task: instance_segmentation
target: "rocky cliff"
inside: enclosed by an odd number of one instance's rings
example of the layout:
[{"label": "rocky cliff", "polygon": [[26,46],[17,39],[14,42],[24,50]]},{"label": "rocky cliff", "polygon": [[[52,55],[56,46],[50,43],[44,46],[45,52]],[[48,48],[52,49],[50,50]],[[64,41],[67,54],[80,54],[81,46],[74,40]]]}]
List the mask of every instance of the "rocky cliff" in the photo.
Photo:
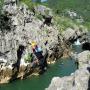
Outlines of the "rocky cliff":
[{"label": "rocky cliff", "polygon": [[[32,63],[29,61],[25,61],[25,57],[26,58],[28,54],[32,54],[33,53],[31,44],[32,42],[36,42],[39,47],[41,47],[43,54],[44,58],[47,52],[48,54],[49,52],[48,60],[49,58],[49,57],[53,59],[51,60],[56,60],[56,58],[61,57],[63,55],[63,51],[61,47],[60,49],[59,43],[60,43],[58,39],[59,32],[56,27],[55,25],[47,25],[47,19],[44,26],[44,23],[43,25],[44,19],[42,18],[43,20],[38,19],[35,14],[38,14],[33,11],[33,9],[31,12],[25,4],[21,3],[21,4],[17,2],[19,0],[4,0],[4,4],[2,12],[2,16],[0,20],[2,28],[1,26],[0,30],[0,65],[1,69],[0,70],[0,83],[4,83],[9,81],[13,76],[13,79],[23,76],[25,73],[26,77],[32,70],[30,69],[32,65],[32,64],[37,62],[37,60],[32,62]],[[18,73],[16,69],[13,71],[12,69],[16,62],[17,64],[18,54],[17,56],[18,50],[18,49],[20,46],[24,46],[25,48],[23,53],[20,59],[20,67]],[[38,9],[38,13],[42,11],[39,11],[38,7],[34,9]],[[48,10],[47,9],[45,6],[44,9]],[[43,8],[43,7],[40,6],[40,8]],[[34,54],[34,58],[36,58]],[[19,56],[20,58],[20,55]]]},{"label": "rocky cliff", "polygon": [[[69,46],[67,45],[70,41],[70,37],[73,41],[73,37],[76,37],[74,38],[75,40],[78,36],[82,36],[84,33],[85,32],[81,32],[79,29],[73,30],[75,29],[69,29],[68,31],[72,32],[71,33],[69,37],[67,37],[67,30],[61,34],[57,28],[53,21],[53,15],[51,9],[48,8],[40,5],[34,8],[31,9],[33,10],[29,10],[28,5],[27,7],[24,3],[20,3],[19,0],[4,0],[4,4],[2,12],[0,19],[0,26],[1,24],[0,31],[0,71],[0,83],[6,83],[13,80],[17,78],[21,78],[25,77],[29,75],[33,72],[35,71],[35,72],[40,70],[40,64],[43,68],[44,66],[42,65],[44,64],[48,61],[53,61],[61,57],[62,56],[69,54]],[[33,53],[32,48],[32,42],[35,42],[42,50],[42,55],[44,60],[45,58],[45,61],[41,60],[43,61],[43,64],[42,63]],[[35,69],[35,67],[38,67],[39,69]],[[46,64],[45,66],[45,67],[47,66]],[[32,67],[33,65],[34,69]],[[47,13],[48,10],[48,15]],[[68,43],[65,42],[67,41]]]}]

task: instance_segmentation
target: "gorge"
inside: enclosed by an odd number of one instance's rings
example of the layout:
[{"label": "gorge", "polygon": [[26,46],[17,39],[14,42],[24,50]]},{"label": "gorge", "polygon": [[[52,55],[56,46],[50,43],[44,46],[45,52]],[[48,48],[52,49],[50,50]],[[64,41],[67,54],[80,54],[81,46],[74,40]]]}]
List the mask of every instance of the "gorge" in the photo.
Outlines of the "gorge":
[{"label": "gorge", "polygon": [[[70,90],[72,90],[72,88],[75,88],[75,90],[82,90],[81,86],[80,85],[80,89],[77,89],[79,81],[72,79],[73,78],[77,79],[77,75],[80,79],[79,72],[84,75],[85,75],[86,79],[82,76],[86,83],[85,84],[86,86],[84,90],[86,90],[86,88],[90,88],[88,86],[89,82],[88,81],[90,75],[88,71],[89,71],[90,66],[89,59],[89,51],[86,51],[86,48],[84,48],[85,51],[82,50],[82,45],[87,48],[86,44],[88,41],[88,45],[90,41],[89,38],[89,33],[88,29],[84,26],[82,24],[81,19],[79,19],[80,23],[73,21],[74,17],[76,20],[76,15],[78,15],[74,12],[68,11],[69,18],[65,16],[60,16],[54,13],[53,10],[45,6],[35,3],[25,1],[25,3],[24,4],[24,0],[4,0],[4,3],[1,11],[0,24],[0,76],[0,86],[0,90],[30,90],[44,90],[46,87],[46,90],[58,90],[56,89],[63,90],[64,87],[66,89],[64,90],[68,90],[67,87],[68,77],[71,77],[68,79],[71,79],[69,85],[70,83]],[[66,84],[63,82],[60,87],[61,82],[57,83],[60,78],[60,81],[66,80]],[[75,85],[75,87],[73,87],[73,86],[73,81]],[[87,50],[89,50],[89,44]],[[82,63],[84,66],[86,67],[82,67]],[[52,80],[53,77],[57,77],[53,79]],[[56,83],[54,87],[54,82]],[[65,87],[62,86],[65,84]],[[82,73],[87,72],[84,74]],[[76,76],[74,74],[75,72]],[[50,83],[51,80],[51,85]]]}]

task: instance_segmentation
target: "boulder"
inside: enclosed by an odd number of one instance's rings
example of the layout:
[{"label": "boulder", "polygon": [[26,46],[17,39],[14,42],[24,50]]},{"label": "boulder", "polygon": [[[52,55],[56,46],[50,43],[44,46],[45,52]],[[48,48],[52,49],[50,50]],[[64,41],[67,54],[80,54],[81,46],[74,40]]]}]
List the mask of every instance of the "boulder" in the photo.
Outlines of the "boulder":
[{"label": "boulder", "polygon": [[73,43],[78,39],[80,39],[81,42],[82,40],[82,42],[86,40],[87,37],[86,36],[87,30],[86,29],[82,27],[82,29],[77,27],[73,28],[74,29],[71,28],[67,28],[63,33],[62,31],[62,36],[63,36],[65,40],[67,40],[72,43]]},{"label": "boulder", "polygon": [[53,16],[52,11],[51,9],[47,7],[42,5],[39,5],[35,7],[35,11],[36,11],[42,15],[48,15]]},{"label": "boulder", "polygon": [[90,51],[84,51],[82,52],[77,55],[77,59],[79,63],[79,68],[83,68],[81,67],[86,66],[89,64],[90,60]]},{"label": "boulder", "polygon": [[44,89],[47,90],[87,90],[88,88],[88,83],[90,74],[87,69],[83,68],[85,69],[77,70],[73,75],[69,76],[66,76],[62,78],[58,77],[54,77],[51,82],[51,83],[48,88]]},{"label": "boulder", "polygon": [[4,4],[3,9],[4,12],[8,12],[8,14],[15,14],[16,13],[17,5],[16,7],[17,3],[17,0],[4,0]]}]

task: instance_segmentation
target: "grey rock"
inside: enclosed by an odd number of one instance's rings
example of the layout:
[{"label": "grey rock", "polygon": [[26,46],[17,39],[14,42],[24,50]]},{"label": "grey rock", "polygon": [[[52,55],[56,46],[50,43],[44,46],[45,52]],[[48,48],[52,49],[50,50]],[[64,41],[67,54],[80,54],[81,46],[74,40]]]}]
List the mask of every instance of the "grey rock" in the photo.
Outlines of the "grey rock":
[{"label": "grey rock", "polygon": [[[5,31],[6,32],[0,32],[0,52],[5,54],[7,56],[7,60],[9,60],[9,63],[15,63],[17,60],[17,50],[19,46],[20,45],[24,45],[26,47],[24,55],[25,54],[32,53],[32,48],[30,44],[28,43],[31,43],[33,41],[37,42],[37,45],[41,47],[43,51],[43,54],[45,54],[45,50],[47,49],[49,53],[53,53],[53,50],[49,50],[51,49],[49,47],[53,46],[53,48],[59,43],[58,38],[59,31],[57,30],[56,26],[50,26],[50,27],[46,25],[46,26],[41,29],[40,28],[40,27],[43,22],[36,18],[28,8],[29,7],[24,4],[23,3],[17,6],[16,0],[13,1],[11,0],[5,0],[5,4],[3,8],[3,12],[8,12],[8,17],[10,22],[11,22],[10,26],[10,30],[9,32],[6,28]],[[49,9],[50,11],[50,9],[43,6],[39,6],[42,8],[47,9],[45,10]],[[46,46],[45,44],[46,40],[48,42]],[[26,21],[30,19],[31,20],[30,22]],[[14,5],[12,5],[12,1],[14,3]],[[22,59],[24,56],[23,54],[23,56]]]},{"label": "grey rock", "polygon": [[90,59],[89,61],[90,57],[89,58],[90,54],[90,51],[85,51],[78,54],[79,69],[77,70],[69,76],[61,77],[63,78],[58,77],[54,77],[51,82],[51,83],[48,88],[44,89],[47,90],[87,90],[89,88],[88,84],[89,86],[90,72],[87,68],[90,68]]},{"label": "grey rock", "polygon": [[4,0],[4,4],[5,4],[3,7],[3,11],[8,12],[10,14],[15,14],[16,13],[17,5],[16,1],[18,0]]},{"label": "grey rock", "polygon": [[81,27],[81,28],[75,26],[72,30],[72,28],[68,28],[62,33],[62,37],[63,36],[65,40],[74,40],[78,38],[81,40],[79,41],[85,41],[83,40],[87,38],[86,35],[88,33],[87,29],[82,26]]},{"label": "grey rock", "polygon": [[47,6],[39,5],[36,7],[35,6],[35,10],[42,15],[46,15],[53,16],[52,10],[51,9],[46,7]]},{"label": "grey rock", "polygon": [[79,68],[83,68],[83,66],[87,66],[90,61],[90,51],[84,51],[80,53],[77,55],[78,59],[77,57],[79,64]]}]

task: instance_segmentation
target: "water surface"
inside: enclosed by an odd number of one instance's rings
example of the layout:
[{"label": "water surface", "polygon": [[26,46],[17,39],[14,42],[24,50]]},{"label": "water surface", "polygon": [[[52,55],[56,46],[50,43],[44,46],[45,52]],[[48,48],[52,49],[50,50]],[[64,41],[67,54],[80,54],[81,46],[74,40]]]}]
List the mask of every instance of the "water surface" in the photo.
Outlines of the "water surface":
[{"label": "water surface", "polygon": [[43,90],[48,87],[53,77],[58,76],[62,77],[65,76],[69,75],[76,70],[77,67],[75,65],[74,59],[73,61],[71,58],[67,58],[63,60],[63,59],[58,60],[55,64],[49,65],[49,67],[47,71],[42,75],[38,76],[33,76],[27,79],[23,80],[17,80],[11,83],[3,85],[0,85],[0,90]]},{"label": "water surface", "polygon": [[[51,82],[52,78],[57,76],[61,77],[65,76],[69,76],[71,73],[76,72],[74,71],[78,68],[77,67],[75,64],[75,60],[73,60],[73,59],[69,57],[67,58],[57,60],[57,62],[55,64],[49,65],[49,67],[47,71],[42,75],[38,76],[31,76],[30,78],[23,80],[17,80],[13,82],[8,84],[0,85],[0,90],[45,90],[45,88],[47,88]],[[82,52],[82,50],[81,45],[73,45],[72,48],[73,52],[77,52],[78,53]]]}]

